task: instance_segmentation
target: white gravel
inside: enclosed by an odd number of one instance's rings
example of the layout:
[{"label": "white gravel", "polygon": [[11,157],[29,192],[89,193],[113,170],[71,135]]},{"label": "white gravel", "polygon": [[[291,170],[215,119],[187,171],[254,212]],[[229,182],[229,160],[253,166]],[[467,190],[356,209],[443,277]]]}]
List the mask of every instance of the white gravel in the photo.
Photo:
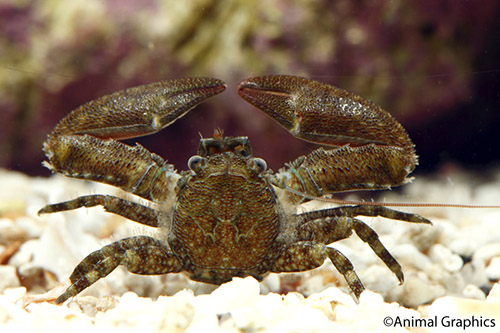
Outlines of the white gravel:
[{"label": "white gravel", "polygon": [[[379,218],[361,218],[378,232],[382,241],[403,267],[405,282],[402,286],[367,245],[354,236],[332,245],[350,258],[367,289],[357,305],[349,294],[344,281],[328,261],[315,271],[289,274],[272,274],[259,284],[254,278],[236,279],[219,287],[193,282],[178,274],[150,277],[133,275],[120,268],[77,296],[60,305],[48,302],[63,291],[69,275],[78,262],[91,252],[113,241],[130,235],[143,234],[154,235],[154,231],[95,208],[38,216],[37,211],[47,203],[55,203],[91,193],[119,193],[116,189],[103,185],[69,179],[57,175],[50,178],[31,178],[18,173],[0,170],[0,183],[3,189],[0,195],[0,331],[5,332],[25,332],[50,330],[54,332],[89,329],[126,332],[141,329],[146,331],[231,332],[329,332],[337,330],[393,332],[406,331],[405,327],[427,327],[417,331],[448,329],[472,325],[481,331],[492,332],[498,330],[500,321],[500,209],[413,208],[406,211],[416,212],[432,220],[433,226],[419,225]],[[448,182],[421,178],[406,186],[404,193],[384,192],[381,200],[391,201],[444,202],[486,204],[500,204],[500,172],[488,183],[471,187],[473,181],[464,175],[450,175]],[[308,203],[303,209],[310,209],[324,204]],[[496,328],[486,328],[494,324]]]}]

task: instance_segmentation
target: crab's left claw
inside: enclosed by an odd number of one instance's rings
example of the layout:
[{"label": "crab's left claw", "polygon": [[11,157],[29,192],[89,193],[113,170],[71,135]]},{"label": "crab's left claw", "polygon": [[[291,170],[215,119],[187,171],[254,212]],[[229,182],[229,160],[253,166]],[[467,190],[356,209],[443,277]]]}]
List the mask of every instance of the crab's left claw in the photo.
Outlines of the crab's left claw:
[{"label": "crab's left claw", "polygon": [[301,157],[290,164],[290,169],[283,171],[285,185],[315,196],[337,191],[367,189],[382,189],[408,182],[406,177],[414,168],[417,162],[413,144],[403,127],[388,113],[370,101],[344,90],[301,77],[278,75],[272,75],[248,79],[240,83],[239,90],[240,96],[272,117],[292,134],[301,139],[325,145],[341,147],[336,149],[328,150],[319,149],[307,156]]},{"label": "crab's left claw", "polygon": [[280,75],[272,75],[248,79],[240,83],[239,88],[240,96],[272,117],[295,136],[301,139],[321,144],[340,146],[347,144],[358,146],[373,143],[380,145],[398,146],[412,152],[413,144],[402,126],[388,113],[370,101],[342,89],[301,77]]}]

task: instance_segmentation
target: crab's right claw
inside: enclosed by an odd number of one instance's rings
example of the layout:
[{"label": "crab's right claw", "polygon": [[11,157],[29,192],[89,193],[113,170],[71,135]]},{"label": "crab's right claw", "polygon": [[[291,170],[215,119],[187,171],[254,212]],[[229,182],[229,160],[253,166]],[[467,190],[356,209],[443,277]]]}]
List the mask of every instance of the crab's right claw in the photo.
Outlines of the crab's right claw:
[{"label": "crab's right claw", "polygon": [[115,140],[142,136],[158,132],[184,115],[204,100],[225,90],[226,86],[222,81],[210,78],[183,78],[179,79],[164,81],[122,90],[89,102],[70,112],[54,129],[44,144],[44,151],[49,161],[43,164],[52,170],[72,177],[102,182],[118,187],[147,199],[161,201],[165,199],[177,176],[172,165],[167,164],[161,157],[148,151],[140,145],[132,147]]},{"label": "crab's right claw", "polygon": [[282,188],[290,188],[309,195],[318,196],[340,191],[384,189],[403,184],[410,180],[407,176],[414,168],[417,162],[413,144],[403,127],[388,113],[370,101],[341,89],[301,77],[278,75],[272,75],[248,79],[240,83],[239,90],[240,96],[269,115],[297,138],[329,146],[335,146],[340,148],[326,150],[321,148],[288,164],[278,175],[274,184]]},{"label": "crab's right claw", "polygon": [[158,132],[183,116],[198,104],[212,96],[223,92],[226,88],[225,83],[220,80],[211,78],[196,77],[162,81],[127,89],[110,94],[89,102],[72,111],[56,126],[49,138],[54,138],[64,135],[81,135],[86,134],[103,139],[123,139],[146,135]]}]

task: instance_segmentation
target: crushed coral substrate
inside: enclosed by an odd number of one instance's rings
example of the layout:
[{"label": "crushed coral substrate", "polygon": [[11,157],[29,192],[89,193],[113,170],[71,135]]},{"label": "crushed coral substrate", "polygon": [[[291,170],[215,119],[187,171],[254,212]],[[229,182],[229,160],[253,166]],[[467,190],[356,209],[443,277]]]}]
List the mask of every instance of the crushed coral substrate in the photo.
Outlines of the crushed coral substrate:
[{"label": "crushed coral substrate", "polygon": [[[328,260],[321,268],[304,273],[270,274],[261,284],[252,278],[239,278],[217,287],[191,281],[179,274],[149,277],[130,274],[121,267],[80,294],[59,306],[50,302],[64,290],[73,269],[86,255],[115,240],[132,235],[144,234],[162,236],[159,232],[104,212],[102,208],[80,209],[67,212],[38,216],[37,211],[47,203],[54,203],[93,193],[105,193],[125,196],[118,190],[104,185],[70,179],[57,175],[47,178],[35,178],[0,169],[0,325],[2,332],[55,331],[93,329],[124,332],[145,329],[149,331],[227,332],[256,331],[295,332],[328,332],[345,329],[353,331],[422,331],[468,327],[491,332],[491,325],[500,326],[500,209],[412,208],[403,210],[420,214],[432,220],[433,226],[419,225],[373,217],[361,219],[377,231],[382,242],[403,267],[405,282],[401,285],[367,245],[355,236],[331,245],[345,254],[353,263],[357,272],[367,289],[357,304],[353,299],[343,279]],[[377,200],[392,202],[438,202],[480,204],[500,204],[500,172],[488,177],[489,181],[480,183],[466,174],[449,174],[446,180],[421,177],[399,191],[377,192]],[[311,202],[300,206],[299,210],[323,208],[325,203]]]}]

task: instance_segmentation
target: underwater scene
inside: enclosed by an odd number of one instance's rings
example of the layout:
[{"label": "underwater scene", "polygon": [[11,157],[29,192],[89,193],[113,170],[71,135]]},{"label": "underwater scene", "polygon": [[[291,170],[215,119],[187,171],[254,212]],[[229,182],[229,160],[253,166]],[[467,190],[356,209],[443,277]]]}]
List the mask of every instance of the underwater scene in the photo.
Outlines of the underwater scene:
[{"label": "underwater scene", "polygon": [[264,332],[398,331],[473,330],[494,332],[500,324],[500,111],[500,2],[493,0],[328,1],[152,0],[145,1],[121,0],[28,1],[0,0],[0,326],[8,331],[88,329],[109,330]]}]

